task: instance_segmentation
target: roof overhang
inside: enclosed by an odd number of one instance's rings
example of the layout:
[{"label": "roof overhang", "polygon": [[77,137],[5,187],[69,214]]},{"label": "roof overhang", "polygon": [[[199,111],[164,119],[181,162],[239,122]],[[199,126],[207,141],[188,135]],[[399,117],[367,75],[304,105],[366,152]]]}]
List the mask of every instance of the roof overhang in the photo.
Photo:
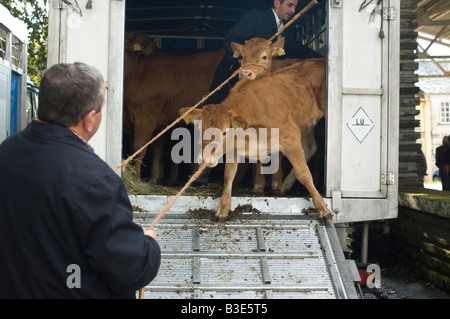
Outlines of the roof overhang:
[{"label": "roof overhang", "polygon": [[431,47],[436,44],[449,48],[450,53],[450,1],[446,0],[416,0],[417,6],[417,17],[415,21],[418,25],[416,29],[419,33],[418,38],[420,40],[425,40],[421,43],[426,43],[426,45],[419,44],[418,49],[418,58],[423,59],[431,59],[442,72],[442,75],[436,77],[450,77],[450,72],[442,67],[439,62],[439,59],[450,59],[450,54],[431,55],[429,52]]}]

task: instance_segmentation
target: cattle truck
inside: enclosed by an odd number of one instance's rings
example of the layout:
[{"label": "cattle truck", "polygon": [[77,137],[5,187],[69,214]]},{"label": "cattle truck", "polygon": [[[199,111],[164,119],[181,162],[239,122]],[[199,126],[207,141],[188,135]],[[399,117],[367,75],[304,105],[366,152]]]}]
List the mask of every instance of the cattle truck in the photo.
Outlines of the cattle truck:
[{"label": "cattle truck", "polygon": [[38,91],[37,87],[27,78],[27,54],[28,32],[26,24],[22,21],[13,17],[10,13],[4,6],[0,5],[0,109],[0,142],[12,134],[24,128],[34,115],[33,111],[37,108],[35,97]]},{"label": "cattle truck", "polygon": [[[144,290],[144,298],[359,298],[355,284],[359,281],[354,262],[345,259],[345,234],[342,230],[345,223],[364,222],[396,218],[398,187],[399,56],[400,0],[365,1],[323,0],[292,26],[298,40],[320,52],[327,58],[327,113],[325,123],[324,200],[333,214],[333,221],[325,226],[321,225],[314,213],[309,214],[312,203],[308,197],[272,197],[232,196],[232,207],[251,207],[259,212],[243,211],[242,218],[219,224],[207,218],[187,213],[191,209],[215,210],[220,199],[206,196],[181,196],[155,227],[162,250],[162,263],[158,276]],[[143,33],[152,37],[160,48],[216,49],[220,47],[225,33],[247,9],[262,7],[262,1],[172,1],[162,4],[157,1],[70,1],[50,0],[49,8],[48,66],[62,62],[80,61],[96,66],[106,78],[107,98],[103,121],[92,143],[100,157],[114,169],[122,162],[122,113],[124,42],[125,32]],[[159,212],[172,200],[173,196],[149,194],[129,196],[135,208],[135,220],[144,227],[148,226]],[[299,10],[310,1],[299,1]]]}]

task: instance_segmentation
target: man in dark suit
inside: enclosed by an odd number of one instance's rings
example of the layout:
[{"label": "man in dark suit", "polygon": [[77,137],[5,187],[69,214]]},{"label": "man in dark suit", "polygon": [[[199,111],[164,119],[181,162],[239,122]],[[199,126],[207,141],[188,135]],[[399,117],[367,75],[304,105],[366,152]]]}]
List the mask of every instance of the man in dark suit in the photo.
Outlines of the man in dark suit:
[{"label": "man in dark suit", "polygon": [[439,171],[439,176],[441,179],[443,189],[441,190],[448,190],[447,188],[447,184],[445,183],[444,172],[444,158],[446,151],[450,149],[449,137],[448,136],[444,136],[442,143],[442,145],[436,148],[436,157],[435,155],[436,161],[436,166],[438,167]]},{"label": "man in dark suit", "polygon": [[[442,142],[444,144],[439,148],[439,146],[436,150],[436,165],[440,163],[439,170],[439,176],[441,177],[442,187],[442,191],[450,191],[450,145],[449,143],[450,139],[450,135],[445,137]],[[439,153],[438,150],[439,149]]]},{"label": "man in dark suit", "polygon": [[[228,33],[224,41],[224,46],[226,53],[216,70],[211,86],[210,91],[212,91],[227,79],[239,67],[239,63],[237,59],[233,57],[233,51],[231,47],[232,41],[243,45],[245,41],[255,37],[269,39],[280,29],[284,26],[284,21],[290,20],[295,14],[296,8],[298,4],[298,0],[274,0],[271,8],[264,10],[251,10],[245,13]],[[321,57],[318,53],[305,46],[302,45],[296,41],[294,32],[288,28],[283,34],[286,39],[285,51],[287,56],[293,58],[306,58]],[[214,104],[220,103],[228,94],[229,90],[237,81],[236,77],[229,86],[226,86],[212,96],[208,102]]]}]

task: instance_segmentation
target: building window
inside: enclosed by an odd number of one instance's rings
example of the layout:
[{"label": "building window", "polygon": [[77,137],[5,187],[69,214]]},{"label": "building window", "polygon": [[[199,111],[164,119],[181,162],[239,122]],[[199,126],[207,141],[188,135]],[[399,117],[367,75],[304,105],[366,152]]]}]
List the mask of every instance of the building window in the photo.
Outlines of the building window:
[{"label": "building window", "polygon": [[19,68],[24,69],[22,58],[23,56],[24,44],[17,37],[13,35],[12,38],[12,52],[11,56],[12,60],[12,63]]},{"label": "building window", "polygon": [[1,27],[1,24],[0,26],[0,59],[6,60],[6,38],[7,34],[6,30]]},{"label": "building window", "polygon": [[441,101],[440,108],[440,123],[443,124],[450,124],[450,101]]}]

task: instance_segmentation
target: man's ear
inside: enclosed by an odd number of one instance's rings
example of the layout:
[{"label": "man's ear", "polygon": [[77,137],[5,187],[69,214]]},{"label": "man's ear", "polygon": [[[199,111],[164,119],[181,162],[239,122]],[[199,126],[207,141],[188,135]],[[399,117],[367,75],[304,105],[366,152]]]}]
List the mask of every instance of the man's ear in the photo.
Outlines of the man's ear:
[{"label": "man's ear", "polygon": [[280,0],[275,0],[273,6],[274,9],[279,9],[280,5]]},{"label": "man's ear", "polygon": [[272,57],[285,55],[284,45],[285,43],[285,38],[283,37],[276,41],[276,42],[271,44],[271,49]]},{"label": "man's ear", "polygon": [[193,109],[192,111],[185,115],[184,114],[188,112],[190,108],[191,107],[184,107],[179,110],[179,114],[183,116],[183,120],[188,124],[196,120],[201,120],[203,110],[201,109]]},{"label": "man's ear", "polygon": [[238,57],[243,56],[243,45],[235,42],[231,42],[231,47],[233,51],[233,57],[236,58],[240,58]]},{"label": "man's ear", "polygon": [[249,126],[248,122],[243,118],[239,116],[232,118],[232,123],[231,123],[233,128],[235,129],[242,128],[244,130],[246,130]]},{"label": "man's ear", "polygon": [[89,134],[95,129],[96,122],[95,118],[95,114],[97,114],[97,112],[95,110],[91,110],[81,119],[82,125],[85,131]]}]

